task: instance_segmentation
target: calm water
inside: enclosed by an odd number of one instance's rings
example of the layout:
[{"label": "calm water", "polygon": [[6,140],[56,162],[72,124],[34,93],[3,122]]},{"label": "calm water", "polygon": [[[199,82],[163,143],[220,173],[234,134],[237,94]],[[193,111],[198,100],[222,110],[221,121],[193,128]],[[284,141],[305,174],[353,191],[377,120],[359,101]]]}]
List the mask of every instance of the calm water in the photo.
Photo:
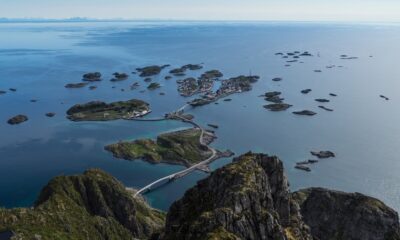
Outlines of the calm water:
[{"label": "calm water", "polygon": [[[228,77],[251,72],[262,77],[251,92],[234,95],[231,102],[222,102],[191,110],[200,124],[215,123],[221,125],[217,131],[218,139],[213,145],[221,149],[230,149],[239,155],[250,150],[279,155],[284,162],[293,190],[305,187],[319,186],[348,191],[357,191],[377,197],[400,211],[400,94],[400,65],[398,61],[400,50],[400,26],[256,23],[148,23],[66,23],[0,24],[0,89],[17,88],[17,92],[0,95],[0,207],[30,206],[48,180],[56,175],[80,173],[89,168],[100,168],[108,171],[130,187],[142,187],[151,181],[183,168],[178,166],[153,165],[140,161],[129,162],[115,159],[102,149],[104,145],[120,140],[157,136],[161,132],[189,127],[182,123],[172,121],[153,123],[121,121],[98,123],[72,123],[65,118],[65,111],[73,104],[94,100],[110,101],[137,98],[150,102],[153,110],[152,116],[157,116],[176,108],[188,100],[177,95],[175,79],[164,80],[166,72],[153,80],[161,83],[162,89],[140,93],[147,86],[138,76],[131,76],[129,80],[113,84],[108,80],[113,72],[132,72],[135,68],[153,64],[168,64],[179,66],[189,63],[204,63],[205,69],[219,69]],[[205,177],[204,173],[197,172],[146,195],[153,207],[165,209],[198,180]],[[261,93],[274,90],[282,91],[287,103],[294,105],[291,110],[311,109],[319,113],[313,117],[294,116],[291,112],[272,113],[262,109],[265,101],[258,97]],[[322,161],[313,167],[310,174],[293,169],[295,162],[310,159],[309,150],[333,150],[338,158]],[[96,84],[98,89],[91,91],[87,89],[65,89],[64,84],[79,82],[82,74],[89,71],[101,71],[106,79]],[[275,52],[296,51],[311,51],[316,57],[304,59],[304,64],[295,63],[286,68],[284,59],[274,56]],[[328,98],[331,92],[339,95],[325,106],[333,108],[334,112],[319,110],[314,98]],[[7,119],[19,113],[29,115],[29,121],[16,127],[6,124]],[[141,88],[130,92],[129,86],[134,81],[141,81]],[[340,60],[340,54],[360,57],[356,60]],[[231,159],[224,159],[213,163],[213,168],[226,164]],[[306,88],[314,89],[309,95],[302,95],[299,91]],[[57,112],[56,118],[48,118],[43,115],[47,112]],[[343,68],[326,69],[326,65],[342,65]],[[273,77],[283,77],[283,82],[271,82]],[[389,96],[390,102],[379,98],[380,93]],[[315,69],[321,69],[323,73],[314,73]],[[160,91],[166,92],[166,96],[159,96]],[[31,103],[30,99],[38,99],[37,103]],[[191,72],[195,77],[202,72]]]}]

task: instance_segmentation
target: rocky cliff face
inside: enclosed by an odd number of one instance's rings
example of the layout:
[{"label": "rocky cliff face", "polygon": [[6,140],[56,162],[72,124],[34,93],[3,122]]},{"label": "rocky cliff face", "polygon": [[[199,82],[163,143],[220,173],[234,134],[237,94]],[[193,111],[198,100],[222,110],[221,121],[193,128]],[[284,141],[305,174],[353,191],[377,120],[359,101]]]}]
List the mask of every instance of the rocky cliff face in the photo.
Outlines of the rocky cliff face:
[{"label": "rocky cliff face", "polygon": [[167,216],[166,228],[163,239],[276,239],[300,240],[304,239],[329,240],[399,240],[400,227],[397,213],[376,199],[356,193],[345,193],[323,189],[313,188],[304,190],[291,194],[281,161],[276,157],[270,157],[266,155],[249,153],[234,159],[233,163],[215,171],[211,176],[200,182],[193,188],[186,192],[184,197],[173,204]]},{"label": "rocky cliff face", "polygon": [[398,214],[379,200],[356,193],[346,193],[317,188],[306,189],[294,193],[290,193],[282,162],[278,158],[262,154],[248,153],[237,158],[230,164],[213,172],[209,177],[201,181],[194,187],[186,192],[183,198],[172,205],[166,219],[163,213],[150,208],[142,198],[133,198],[131,192],[126,190],[122,184],[109,175],[99,170],[90,170],[79,176],[56,177],[43,189],[33,209],[0,209],[0,236],[13,234],[15,239],[105,239],[202,240],[234,240],[238,239],[259,240],[400,240],[400,229]]},{"label": "rocky cliff face", "polygon": [[387,240],[400,239],[400,230],[398,214],[379,200],[357,193],[347,193],[318,188],[312,188],[296,192],[292,195],[300,205],[304,222],[311,228],[312,234],[315,240],[332,239],[349,239],[372,240]]},{"label": "rocky cliff face", "polygon": [[81,175],[67,177],[63,176],[54,178],[42,191],[33,209],[22,209],[0,210],[0,231],[12,231],[16,233],[16,239],[147,239],[156,232],[160,231],[164,224],[164,214],[147,206],[143,199],[134,199],[131,192],[127,191],[123,185],[111,176],[99,170],[90,170]]},{"label": "rocky cliff face", "polygon": [[164,239],[280,239],[312,239],[306,226],[302,222],[297,203],[291,200],[286,176],[284,175],[282,162],[275,157],[270,157],[263,154],[253,154],[249,153],[235,159],[233,163],[215,171],[210,177],[200,182],[193,188],[188,191],[183,198],[172,205],[168,214]]}]

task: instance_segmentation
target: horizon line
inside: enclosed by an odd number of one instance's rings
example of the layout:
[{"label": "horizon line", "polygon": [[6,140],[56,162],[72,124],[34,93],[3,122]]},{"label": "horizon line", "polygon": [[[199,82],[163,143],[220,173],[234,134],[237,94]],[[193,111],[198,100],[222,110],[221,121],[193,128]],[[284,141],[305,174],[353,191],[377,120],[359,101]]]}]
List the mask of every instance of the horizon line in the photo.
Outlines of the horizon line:
[{"label": "horizon line", "polygon": [[296,20],[290,19],[284,20],[262,19],[189,19],[149,18],[132,18],[134,19],[126,18],[95,18],[81,17],[59,18],[40,18],[32,17],[16,18],[12,18],[0,17],[0,23],[4,23],[9,22],[9,23],[28,22],[34,23],[37,22],[169,22],[233,22],[259,22],[292,23],[357,23],[370,24],[377,23],[400,24],[400,21],[392,21],[384,20],[380,21],[372,20]]}]

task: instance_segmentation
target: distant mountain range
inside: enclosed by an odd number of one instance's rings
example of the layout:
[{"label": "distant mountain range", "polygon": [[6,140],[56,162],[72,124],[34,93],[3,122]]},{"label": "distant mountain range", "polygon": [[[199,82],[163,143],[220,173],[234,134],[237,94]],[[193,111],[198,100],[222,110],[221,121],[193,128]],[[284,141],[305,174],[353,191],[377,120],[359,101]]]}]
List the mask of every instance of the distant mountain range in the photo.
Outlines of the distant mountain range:
[{"label": "distant mountain range", "polygon": [[75,18],[57,19],[37,18],[0,18],[0,23],[6,23],[11,22],[9,23],[22,22],[95,22],[114,21],[130,21],[132,20],[120,19],[99,19],[89,18],[77,17],[73,17]]}]

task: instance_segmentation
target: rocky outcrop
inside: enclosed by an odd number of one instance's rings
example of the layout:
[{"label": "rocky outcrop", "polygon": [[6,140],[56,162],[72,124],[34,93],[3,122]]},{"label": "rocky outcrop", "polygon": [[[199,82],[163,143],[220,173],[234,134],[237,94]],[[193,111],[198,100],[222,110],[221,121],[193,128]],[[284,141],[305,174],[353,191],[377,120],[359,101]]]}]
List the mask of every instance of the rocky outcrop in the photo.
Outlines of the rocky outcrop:
[{"label": "rocky outcrop", "polygon": [[292,107],[292,105],[284,103],[276,103],[272,104],[264,105],[264,108],[268,109],[268,110],[276,112],[277,111],[284,111],[291,107]]},{"label": "rocky outcrop", "polygon": [[16,239],[148,239],[163,228],[164,220],[164,213],[150,208],[142,199],[136,198],[116,179],[100,170],[88,170],[83,175],[71,176],[62,176],[54,178],[42,191],[33,209],[20,209],[0,210],[0,231],[11,231],[16,235]]},{"label": "rocky outcrop", "polygon": [[159,83],[150,83],[147,88],[150,90],[154,90],[161,87]]},{"label": "rocky outcrop", "polygon": [[137,68],[136,70],[140,73],[140,77],[148,77],[152,76],[157,75],[165,68],[169,66],[170,65],[164,65],[160,66],[156,65],[151,65],[153,66],[149,66],[142,68]]},{"label": "rocky outcrop", "polygon": [[[175,240],[179,239],[222,240],[314,240],[400,240],[400,230],[398,214],[379,200],[357,193],[347,193],[318,188],[312,188],[290,193],[288,180],[284,172],[283,163],[276,157],[251,152],[234,159],[232,163],[215,171],[208,177],[186,192],[183,198],[172,205],[165,221],[165,215],[161,212],[150,208],[140,196],[133,198],[131,190],[126,190],[124,186],[114,178],[100,170],[89,170],[82,175],[56,177],[43,189],[33,208],[25,209],[0,209],[0,236],[11,236],[17,239],[141,239]],[[314,163],[315,159],[299,164]]]},{"label": "rocky outcrop", "polygon": [[53,112],[49,112],[45,114],[47,117],[51,118],[55,116],[56,114]]},{"label": "rocky outcrop", "polygon": [[129,75],[125,73],[123,73],[116,72],[114,73],[113,74],[114,78],[113,78],[109,81],[113,82],[116,82],[125,80],[129,78]]},{"label": "rocky outcrop", "polygon": [[292,113],[296,115],[311,116],[316,115],[316,113],[312,111],[308,110],[304,110],[300,111],[296,111]]},{"label": "rocky outcrop", "polygon": [[20,115],[22,114],[18,115],[17,115],[11,118],[7,121],[8,124],[13,125],[21,124],[22,123],[28,121],[28,117],[24,115]]},{"label": "rocky outcrop", "polygon": [[314,156],[315,156],[321,159],[326,158],[330,158],[335,157],[335,153],[334,153],[331,151],[311,151],[310,153]]},{"label": "rocky outcrop", "polygon": [[162,239],[283,239],[312,239],[307,228],[301,220],[297,204],[291,200],[287,179],[283,171],[283,163],[276,157],[270,157],[266,155],[249,153],[233,160],[234,162],[212,173],[210,177],[200,182],[193,188],[186,192],[183,198],[172,205],[168,214],[165,233]]},{"label": "rocky outcrop", "polygon": [[85,87],[88,83],[84,82],[80,83],[69,83],[65,85],[65,88],[81,88]]},{"label": "rocky outcrop", "polygon": [[400,240],[400,227],[397,213],[379,200],[357,193],[346,193],[317,188],[312,188],[290,193],[287,179],[284,172],[282,162],[276,157],[271,157],[264,154],[248,153],[235,159],[233,163],[215,171],[206,179],[201,181],[193,188],[187,191],[183,198],[173,204],[167,216],[165,232],[160,238],[165,240],[174,239],[277,239],[299,240],[303,239],[330,240]]},{"label": "rocky outcrop", "polygon": [[399,222],[397,213],[379,200],[357,193],[347,193],[319,188],[312,188],[303,190],[293,193],[293,197],[299,203],[304,222],[311,228],[311,232],[315,240],[334,239],[387,240],[395,240],[400,239]]},{"label": "rocky outcrop", "polygon": [[93,82],[97,81],[101,81],[102,74],[99,72],[91,72],[93,73],[88,73],[84,74],[82,78],[83,78],[83,81]]}]

